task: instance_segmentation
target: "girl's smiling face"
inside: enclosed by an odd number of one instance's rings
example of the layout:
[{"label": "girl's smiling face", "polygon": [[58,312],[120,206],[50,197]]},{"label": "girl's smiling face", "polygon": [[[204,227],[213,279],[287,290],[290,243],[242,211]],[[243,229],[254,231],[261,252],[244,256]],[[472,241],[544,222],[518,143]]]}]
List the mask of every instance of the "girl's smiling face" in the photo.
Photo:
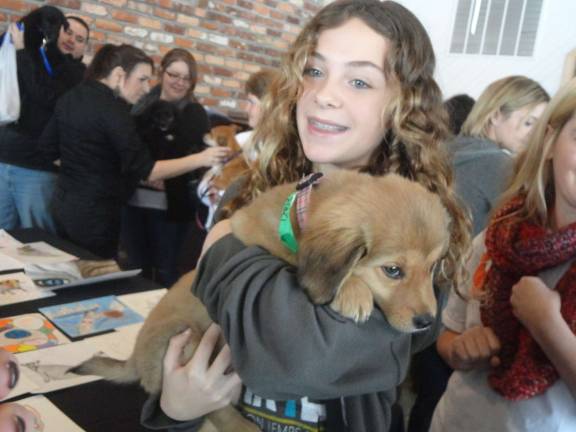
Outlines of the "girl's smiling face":
[{"label": "girl's smiling face", "polygon": [[319,36],[317,45],[305,66],[303,87],[301,95],[297,103],[297,125],[304,152],[307,158],[318,166],[356,169],[367,165],[372,154],[381,142],[386,132],[385,121],[383,114],[391,99],[392,91],[391,85],[384,72],[384,61],[389,49],[389,42],[359,19],[352,18],[339,27],[322,31]]}]

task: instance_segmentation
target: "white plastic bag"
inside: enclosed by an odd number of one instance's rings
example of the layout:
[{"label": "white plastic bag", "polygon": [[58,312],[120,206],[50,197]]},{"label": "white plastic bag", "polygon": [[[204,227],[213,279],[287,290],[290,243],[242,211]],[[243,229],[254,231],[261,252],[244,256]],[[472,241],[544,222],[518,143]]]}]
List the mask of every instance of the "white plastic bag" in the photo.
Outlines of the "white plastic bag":
[{"label": "white plastic bag", "polygon": [[15,47],[9,32],[5,32],[4,39],[0,51],[0,126],[17,121],[20,114],[20,95],[17,74],[16,51]]}]

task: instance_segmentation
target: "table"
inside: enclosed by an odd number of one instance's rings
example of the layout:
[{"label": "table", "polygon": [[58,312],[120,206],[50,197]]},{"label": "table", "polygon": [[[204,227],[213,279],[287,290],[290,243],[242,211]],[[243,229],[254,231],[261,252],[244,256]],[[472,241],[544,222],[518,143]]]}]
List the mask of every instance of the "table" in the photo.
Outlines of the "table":
[{"label": "table", "polygon": [[[45,394],[46,397],[82,428],[88,432],[122,432],[145,431],[139,422],[140,410],[147,396],[137,385],[123,386],[106,382],[102,380]],[[42,307],[60,304],[108,295],[119,295],[161,288],[158,284],[138,276],[132,278],[109,281],[101,283],[56,291],[56,296],[15,304],[0,306],[0,317],[5,317],[35,312]],[[94,255],[70,243],[38,229],[11,230],[10,234],[22,242],[44,241],[60,249],[84,259],[97,259]],[[83,338],[69,338],[77,341]],[[19,398],[29,397],[24,395]]]}]

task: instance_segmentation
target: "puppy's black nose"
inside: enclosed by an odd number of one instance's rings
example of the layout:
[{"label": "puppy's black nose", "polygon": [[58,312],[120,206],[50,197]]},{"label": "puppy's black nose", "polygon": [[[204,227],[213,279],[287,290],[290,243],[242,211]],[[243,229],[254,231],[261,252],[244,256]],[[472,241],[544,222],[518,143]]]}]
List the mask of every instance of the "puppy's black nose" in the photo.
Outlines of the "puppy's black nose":
[{"label": "puppy's black nose", "polygon": [[434,320],[434,318],[431,314],[427,313],[425,314],[418,315],[414,317],[413,318],[413,323],[415,328],[419,330],[422,330],[427,328],[431,326]]}]

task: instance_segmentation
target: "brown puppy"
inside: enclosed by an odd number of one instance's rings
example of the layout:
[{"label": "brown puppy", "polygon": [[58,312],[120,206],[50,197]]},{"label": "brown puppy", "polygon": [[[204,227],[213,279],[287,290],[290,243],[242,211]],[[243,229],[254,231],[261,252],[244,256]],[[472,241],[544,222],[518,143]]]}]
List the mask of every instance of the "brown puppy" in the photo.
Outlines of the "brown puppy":
[{"label": "brown puppy", "polygon": [[[410,332],[429,327],[435,315],[436,302],[433,290],[434,268],[446,251],[449,238],[449,218],[438,197],[418,184],[395,175],[377,177],[351,172],[338,171],[329,173],[312,192],[306,228],[302,231],[295,229],[300,248],[295,256],[278,240],[277,231],[279,219],[285,200],[296,189],[294,184],[278,186],[262,194],[249,205],[235,213],[231,220],[233,233],[247,245],[259,245],[297,267],[300,282],[314,303],[329,304],[343,315],[360,322],[368,319],[376,302],[393,326],[402,331]],[[162,360],[171,336],[189,327],[193,330],[190,342],[182,356],[183,363],[188,361],[211,321],[201,302],[190,293],[195,273],[191,272],[181,278],[150,314],[138,336],[134,352],[126,362],[96,356],[74,369],[76,373],[98,375],[117,382],[140,382],[148,393],[160,393],[162,377]],[[209,419],[219,431],[249,431],[258,429],[230,406],[209,415]],[[294,209],[290,217],[295,225]]]},{"label": "brown puppy", "polygon": [[230,148],[230,158],[223,164],[214,166],[204,174],[202,179],[198,187],[198,195],[201,200],[209,209],[209,213],[204,224],[207,229],[211,227],[214,214],[225,191],[234,181],[247,172],[249,168],[247,161],[241,147],[236,140],[235,136],[239,128],[235,125],[223,125],[212,128],[210,132],[204,136],[205,143],[211,146],[222,146]]}]

